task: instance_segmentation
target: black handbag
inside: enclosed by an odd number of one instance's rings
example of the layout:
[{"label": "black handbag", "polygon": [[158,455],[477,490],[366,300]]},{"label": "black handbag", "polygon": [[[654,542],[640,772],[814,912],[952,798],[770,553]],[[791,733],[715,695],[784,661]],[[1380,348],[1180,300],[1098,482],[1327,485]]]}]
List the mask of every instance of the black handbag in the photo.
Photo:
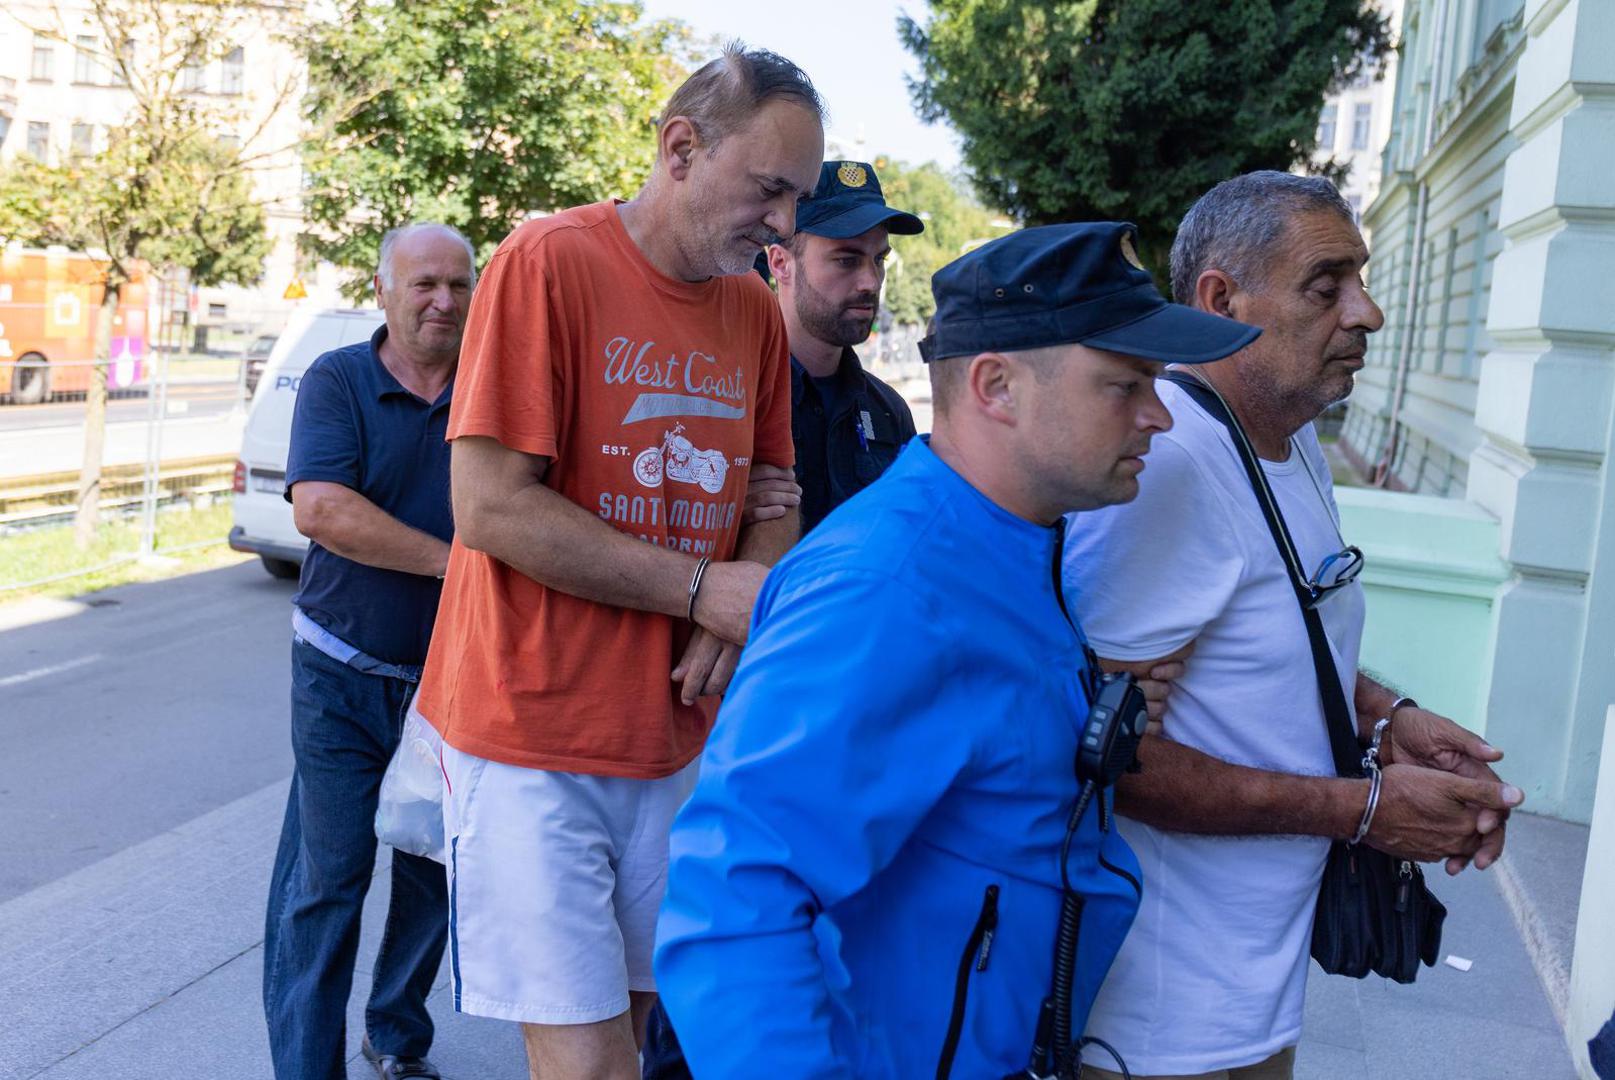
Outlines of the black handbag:
[{"label": "black handbag", "polygon": [[[1326,973],[1362,978],[1372,972],[1404,984],[1415,981],[1420,962],[1433,967],[1438,957],[1446,909],[1428,889],[1418,863],[1395,857],[1366,845],[1336,840],[1328,852],[1315,912],[1310,954]],[[1170,372],[1162,377],[1182,387],[1204,410],[1228,430],[1290,578],[1305,622],[1337,776],[1362,779],[1368,770],[1319,615],[1309,602],[1309,589],[1276,500],[1247,437],[1219,394],[1211,386],[1186,373]]]}]

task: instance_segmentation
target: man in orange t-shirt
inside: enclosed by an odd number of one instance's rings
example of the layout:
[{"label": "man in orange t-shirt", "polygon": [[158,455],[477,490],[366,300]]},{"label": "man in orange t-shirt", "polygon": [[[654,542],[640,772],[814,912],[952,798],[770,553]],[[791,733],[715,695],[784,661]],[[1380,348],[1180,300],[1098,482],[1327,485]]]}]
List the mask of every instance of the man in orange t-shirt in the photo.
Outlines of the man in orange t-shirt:
[{"label": "man in orange t-shirt", "polygon": [[650,965],[656,916],[664,886],[670,821],[693,784],[696,759],[747,632],[751,608],[768,567],[797,538],[797,516],[745,525],[740,518],[750,465],[791,466],[789,346],[773,295],[749,270],[759,250],[793,231],[796,199],[814,186],[822,153],[822,105],[804,73],[776,54],[732,48],[690,77],[663,110],[654,174],[633,201],[580,207],[518,227],[488,263],[470,313],[449,430],[456,535],[418,709],[444,736],[445,822],[450,851],[451,951],[457,1010],[522,1022],[533,1076],[638,1077],[636,1045],[655,992]]}]

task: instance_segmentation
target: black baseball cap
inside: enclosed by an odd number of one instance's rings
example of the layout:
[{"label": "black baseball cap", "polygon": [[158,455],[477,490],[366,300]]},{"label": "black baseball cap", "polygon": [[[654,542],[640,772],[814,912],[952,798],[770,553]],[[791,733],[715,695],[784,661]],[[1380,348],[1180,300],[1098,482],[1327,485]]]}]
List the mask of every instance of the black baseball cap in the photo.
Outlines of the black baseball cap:
[{"label": "black baseball cap", "polygon": [[798,202],[796,217],[796,230],[837,240],[858,236],[882,224],[893,234],[913,235],[924,231],[923,221],[913,214],[886,205],[874,168],[867,163],[837,160],[822,163],[820,177],[812,194]]},{"label": "black baseball cap", "polygon": [[932,330],[919,346],[926,362],[989,351],[1017,351],[1074,343],[1162,363],[1195,364],[1219,360],[1251,344],[1261,329],[1165,300],[1133,248],[1136,227],[1124,221],[1051,225],[1021,230],[994,240],[954,260],[932,275],[932,289],[936,307]]}]

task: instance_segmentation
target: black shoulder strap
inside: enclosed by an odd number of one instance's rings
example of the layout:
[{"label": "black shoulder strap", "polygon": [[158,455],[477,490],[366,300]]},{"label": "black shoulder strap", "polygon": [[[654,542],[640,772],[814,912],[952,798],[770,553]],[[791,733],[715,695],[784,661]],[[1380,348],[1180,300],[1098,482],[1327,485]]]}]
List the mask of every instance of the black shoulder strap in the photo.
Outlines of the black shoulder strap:
[{"label": "black shoulder strap", "polygon": [[1194,376],[1178,371],[1169,371],[1161,377],[1179,386],[1203,409],[1227,428],[1286,569],[1306,626],[1335,767],[1340,777],[1362,776],[1358,736],[1318,611],[1308,604],[1309,588],[1295,547],[1275,497],[1245,433],[1216,390]]},{"label": "black shoulder strap", "polygon": [[1056,522],[1051,570],[1053,591],[1060,610],[1078,640],[1084,661],[1084,667],[1079,675],[1082,687],[1090,705],[1096,700],[1101,676],[1099,660],[1080,625],[1070,612],[1064,593],[1063,560],[1067,530],[1067,519],[1063,516]]}]

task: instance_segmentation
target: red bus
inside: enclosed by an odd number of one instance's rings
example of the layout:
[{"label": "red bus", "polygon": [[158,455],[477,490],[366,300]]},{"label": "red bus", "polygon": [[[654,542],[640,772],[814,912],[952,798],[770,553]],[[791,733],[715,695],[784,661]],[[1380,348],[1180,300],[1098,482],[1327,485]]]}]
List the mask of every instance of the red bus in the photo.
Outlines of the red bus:
[{"label": "red bus", "polygon": [[[55,394],[81,393],[89,387],[95,350],[95,324],[104,289],[105,260],[63,250],[33,250],[11,247],[0,250],[0,400],[27,405],[48,400]],[[131,388],[146,377],[148,350],[147,274],[142,266],[122,291],[112,330],[108,386],[115,390]]]}]

